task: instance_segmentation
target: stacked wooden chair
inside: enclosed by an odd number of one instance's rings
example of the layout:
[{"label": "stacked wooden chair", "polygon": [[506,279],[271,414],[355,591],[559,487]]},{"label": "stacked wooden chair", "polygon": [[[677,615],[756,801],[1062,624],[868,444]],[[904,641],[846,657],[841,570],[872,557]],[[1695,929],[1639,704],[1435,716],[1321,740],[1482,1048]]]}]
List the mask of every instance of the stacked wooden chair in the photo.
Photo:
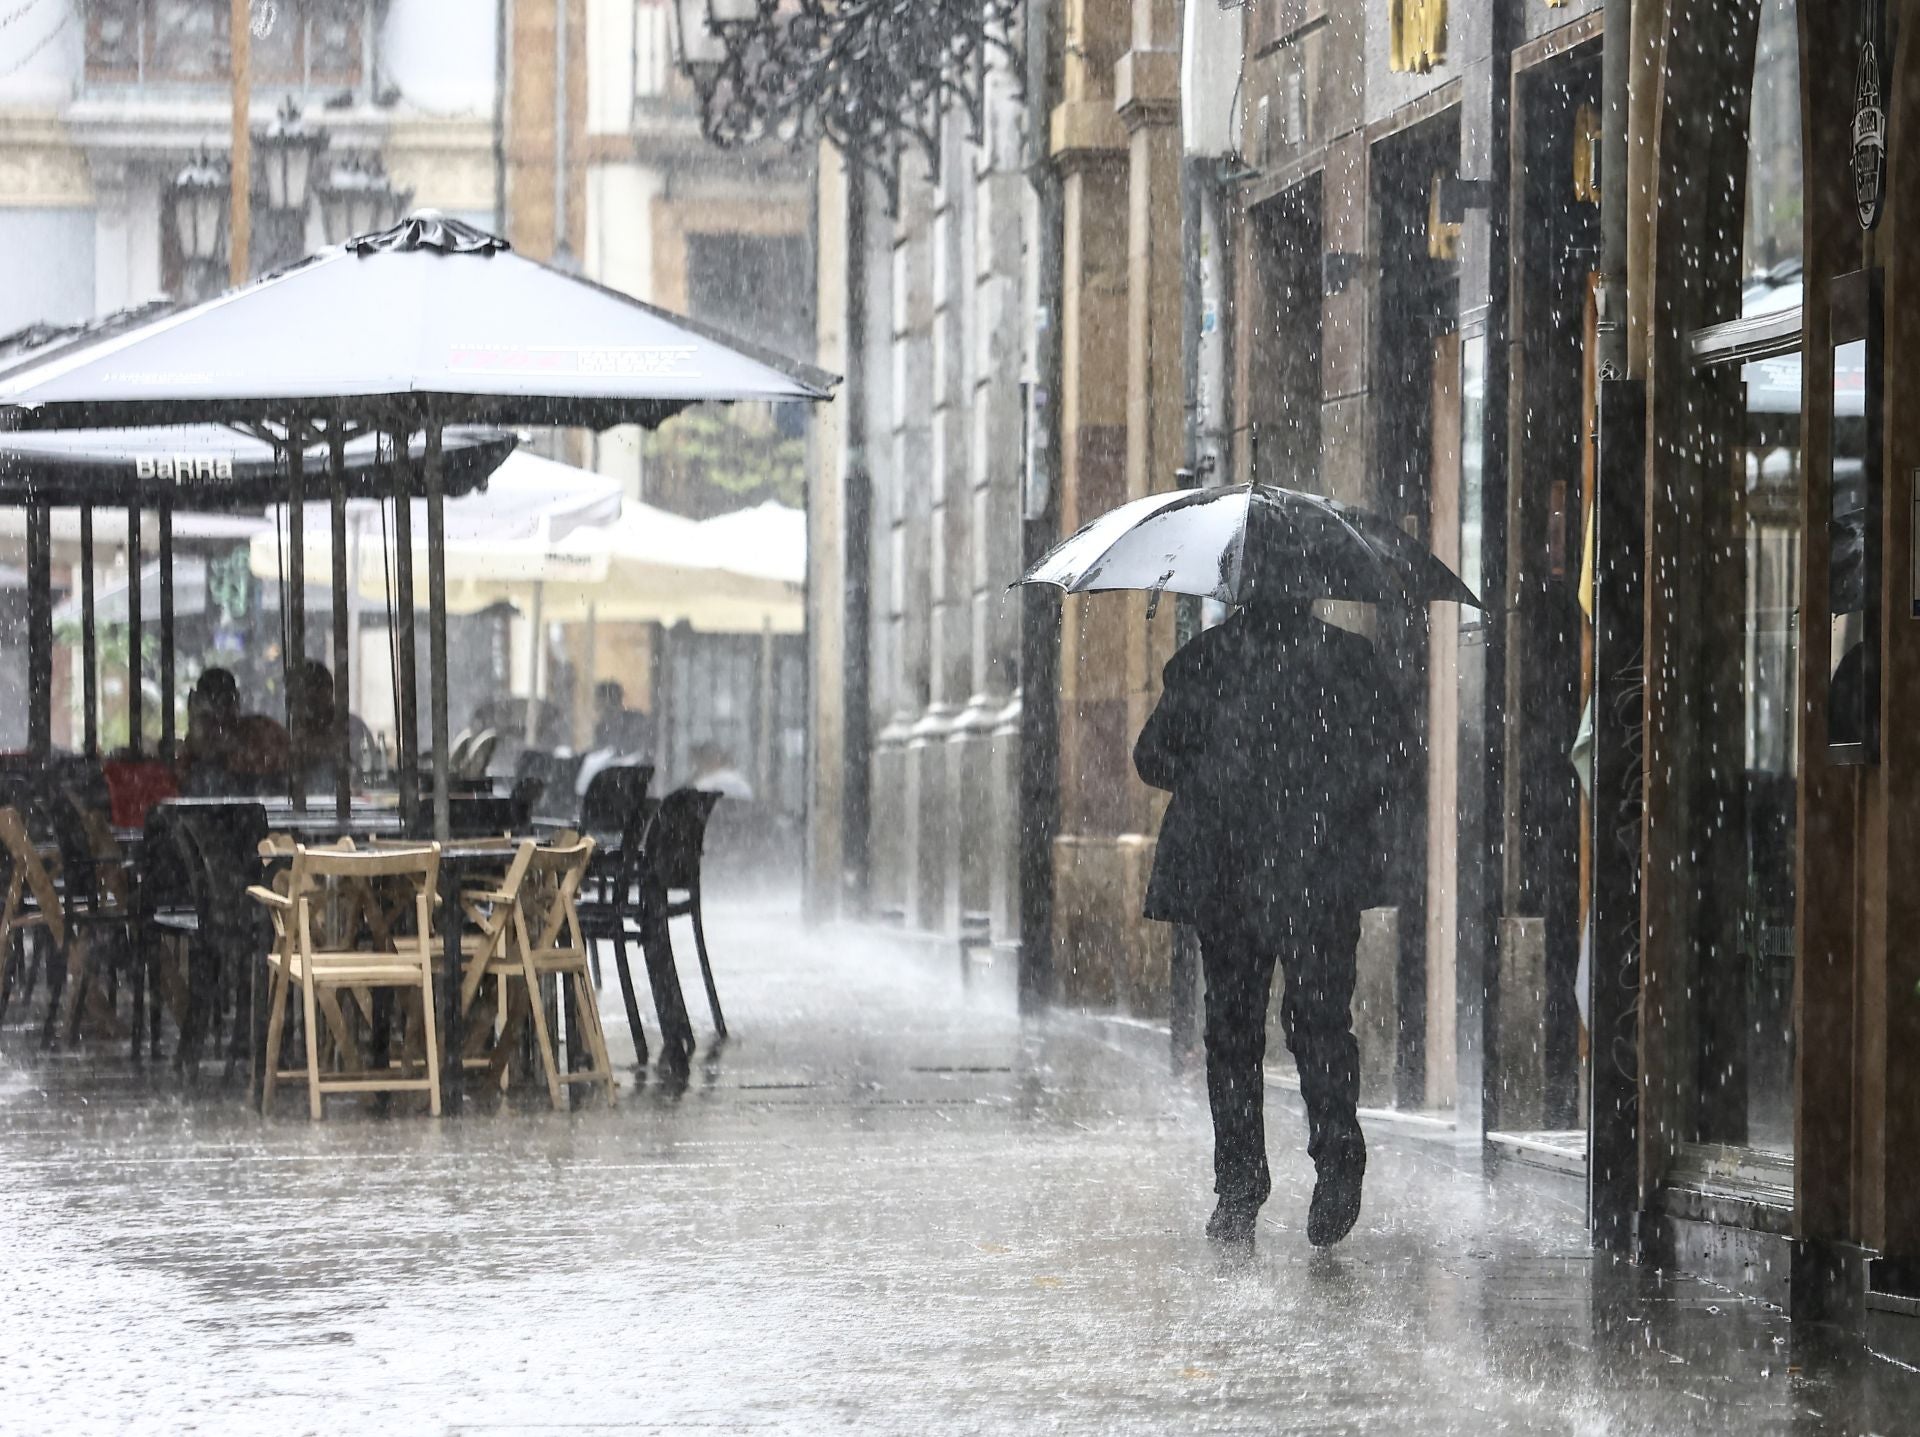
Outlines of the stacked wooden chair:
[{"label": "stacked wooden chair", "polygon": [[[306,1078],[311,1118],[323,1117],[325,1096],[336,1093],[425,1092],[434,1117],[441,1112],[439,1054],[433,995],[433,910],[439,867],[438,844],[357,853],[349,844],[332,850],[293,846],[291,865],[271,887],[256,885],[247,891],[271,916],[275,938],[267,959],[271,976],[261,1106],[270,1111],[278,1082]],[[415,1008],[424,1033],[422,1074],[406,1061],[385,1064],[365,1060],[341,999],[347,993],[369,1014],[375,990],[390,990]],[[282,1068],[282,1049],[296,992],[300,1003],[305,1052],[304,1068]],[[280,851],[271,839],[262,846],[264,857]]]},{"label": "stacked wooden chair", "polygon": [[[528,840],[519,845],[497,888],[462,894],[470,929],[463,943],[462,1013],[469,1019],[470,1051],[461,1058],[506,1086],[511,1056],[523,1030],[528,1025],[553,1107],[563,1107],[565,1089],[572,1084],[601,1084],[610,1103],[616,1091],[578,911],[578,897],[592,860],[594,841],[564,834],[546,848]],[[570,1001],[569,1066],[561,1070],[542,991],[548,978],[558,982]]]}]

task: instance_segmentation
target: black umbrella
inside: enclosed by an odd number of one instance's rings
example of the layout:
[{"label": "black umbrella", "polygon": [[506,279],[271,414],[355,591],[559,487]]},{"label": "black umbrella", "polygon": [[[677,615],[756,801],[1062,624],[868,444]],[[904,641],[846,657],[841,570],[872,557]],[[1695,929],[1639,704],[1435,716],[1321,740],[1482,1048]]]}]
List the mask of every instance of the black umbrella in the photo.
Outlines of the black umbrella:
[{"label": "black umbrella", "polygon": [[1424,546],[1386,518],[1331,499],[1267,485],[1249,484],[1210,489],[1170,491],[1127,503],[1099,517],[1045,554],[1018,582],[1052,585],[1070,593],[1134,589],[1198,596],[1238,604],[1260,595],[1357,601],[1454,602],[1483,607],[1458,576]]}]

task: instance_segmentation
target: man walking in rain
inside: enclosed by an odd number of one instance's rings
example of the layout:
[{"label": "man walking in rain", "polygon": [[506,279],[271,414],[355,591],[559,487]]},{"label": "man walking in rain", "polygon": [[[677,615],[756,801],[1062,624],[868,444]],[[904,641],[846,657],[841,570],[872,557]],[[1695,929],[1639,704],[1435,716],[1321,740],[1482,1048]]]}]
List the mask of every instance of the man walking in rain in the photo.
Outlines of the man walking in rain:
[{"label": "man walking in rain", "polygon": [[1370,642],[1315,619],[1307,600],[1256,597],[1224,623],[1199,635],[1168,661],[1162,698],[1135,745],[1135,764],[1144,782],[1170,792],[1145,906],[1146,917],[1198,928],[1205,981],[1207,1079],[1214,1128],[1216,1208],[1207,1235],[1227,1245],[1249,1245],[1270,1187],[1263,1113],[1263,1073],[1269,993],[1277,961],[1284,970],[1283,1028],[1298,1069],[1317,1179],[1307,1220],[1309,1242],[1326,1247],[1348,1235],[1359,1215],[1366,1150],[1357,1115],[1358,1053],[1350,1012],[1361,910],[1384,900],[1389,835],[1385,823],[1410,737],[1396,693]]}]

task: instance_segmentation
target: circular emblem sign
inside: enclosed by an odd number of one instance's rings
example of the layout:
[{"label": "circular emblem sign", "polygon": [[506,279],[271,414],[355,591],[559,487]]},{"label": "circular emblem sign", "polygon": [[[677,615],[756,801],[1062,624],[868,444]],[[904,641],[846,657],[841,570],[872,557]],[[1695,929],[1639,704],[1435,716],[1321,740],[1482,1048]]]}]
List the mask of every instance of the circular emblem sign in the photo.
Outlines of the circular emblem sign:
[{"label": "circular emblem sign", "polygon": [[1856,110],[1853,129],[1852,164],[1857,211],[1861,227],[1866,230],[1874,229],[1880,216],[1884,194],[1886,150],[1886,117],[1882,102],[1881,79],[1875,43],[1869,34],[1862,47],[1856,82]]}]

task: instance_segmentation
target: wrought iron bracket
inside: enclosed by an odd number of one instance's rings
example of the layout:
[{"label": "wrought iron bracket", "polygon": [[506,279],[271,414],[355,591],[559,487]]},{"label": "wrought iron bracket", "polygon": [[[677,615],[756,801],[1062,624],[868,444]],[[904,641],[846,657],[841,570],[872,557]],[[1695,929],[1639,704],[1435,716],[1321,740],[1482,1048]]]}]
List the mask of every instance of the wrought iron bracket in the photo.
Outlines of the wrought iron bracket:
[{"label": "wrought iron bracket", "polygon": [[1022,0],[758,0],[755,18],[710,24],[726,55],[716,63],[685,65],[697,94],[702,132],[714,145],[731,148],[777,139],[798,145],[824,137],[853,165],[883,180],[891,203],[897,196],[902,156],[909,146],[919,147],[933,176],[940,172],[942,120],[955,109],[964,110],[974,142],[985,140],[986,78],[994,51],[1007,59],[1003,71],[1019,94],[1025,74],[1017,36]]}]

